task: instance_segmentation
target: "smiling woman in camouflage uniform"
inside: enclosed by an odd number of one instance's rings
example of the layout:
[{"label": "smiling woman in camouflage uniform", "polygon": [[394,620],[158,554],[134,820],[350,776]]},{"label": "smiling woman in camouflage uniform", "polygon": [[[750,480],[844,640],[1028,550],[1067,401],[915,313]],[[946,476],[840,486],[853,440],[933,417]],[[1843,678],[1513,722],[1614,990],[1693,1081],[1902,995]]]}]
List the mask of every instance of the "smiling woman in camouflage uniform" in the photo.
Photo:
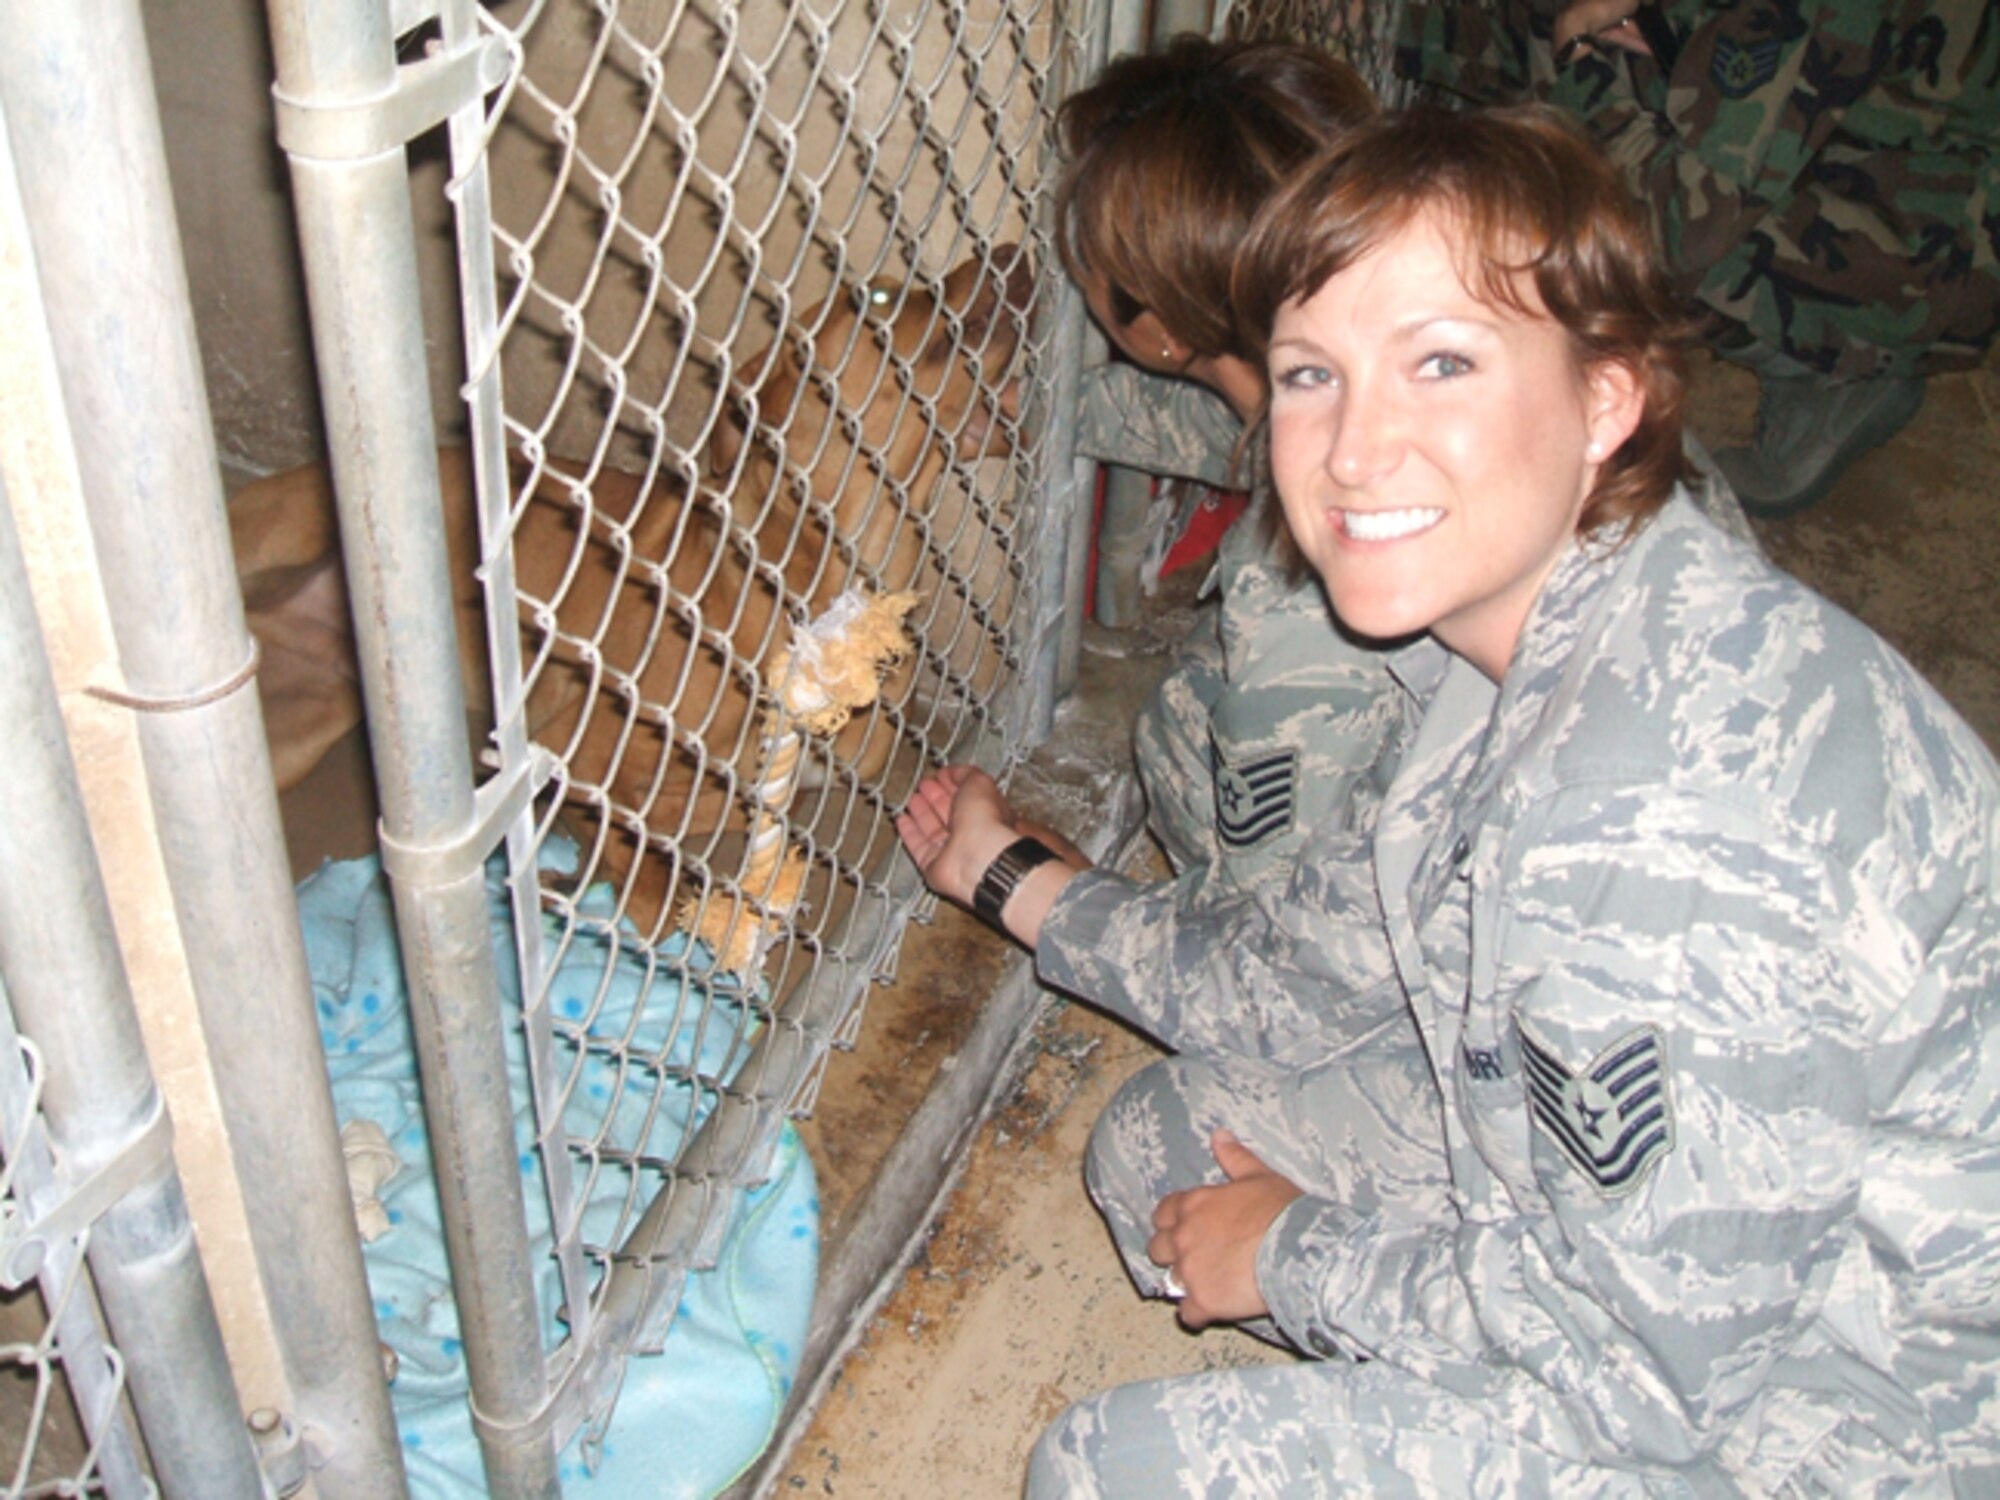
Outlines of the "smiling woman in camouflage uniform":
[{"label": "smiling woman in camouflage uniform", "polygon": [[[1071,1407],[1036,1447],[1029,1495],[1982,1495],[2000,1492],[2000,880],[2000,774],[1979,741],[1890,647],[1701,517],[1682,487],[1672,303],[1640,220],[1605,162],[1552,114],[1400,115],[1361,128],[1276,199],[1248,240],[1234,282],[1243,326],[1268,338],[1272,468],[1291,530],[1349,628],[1403,645],[1392,668],[1420,721],[1369,840],[1309,840],[1299,876],[1328,896],[1322,926],[1365,925],[1387,943],[1383,974],[1408,1006],[1436,1084],[1424,1108],[1379,1111],[1364,1050],[1329,1091],[1327,1061],[1183,1059],[1149,1069],[1093,1144],[1092,1177],[1124,1253],[1180,1280],[1186,1322],[1267,1319],[1306,1359],[1127,1386]],[[1113,877],[1040,855],[989,779],[958,767],[925,783],[899,826],[928,883],[1034,946],[1040,966],[1106,964],[1088,915]]]}]

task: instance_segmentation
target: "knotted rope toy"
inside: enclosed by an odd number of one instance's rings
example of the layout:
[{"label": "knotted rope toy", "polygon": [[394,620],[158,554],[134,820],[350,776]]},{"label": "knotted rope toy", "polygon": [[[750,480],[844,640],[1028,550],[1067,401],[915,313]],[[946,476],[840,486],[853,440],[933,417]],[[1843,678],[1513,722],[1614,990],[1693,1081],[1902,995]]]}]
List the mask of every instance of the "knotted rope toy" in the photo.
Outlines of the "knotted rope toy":
[{"label": "knotted rope toy", "polygon": [[734,891],[684,897],[676,913],[676,926],[709,945],[720,971],[746,976],[758,970],[797,904],[808,872],[804,852],[786,840],[784,817],[794,793],[806,735],[835,735],[857,711],[875,702],[886,674],[914,648],[904,620],[919,600],[914,592],[872,596],[851,588],[801,631],[772,661],[773,703],[765,709],[756,797],[743,873]]}]

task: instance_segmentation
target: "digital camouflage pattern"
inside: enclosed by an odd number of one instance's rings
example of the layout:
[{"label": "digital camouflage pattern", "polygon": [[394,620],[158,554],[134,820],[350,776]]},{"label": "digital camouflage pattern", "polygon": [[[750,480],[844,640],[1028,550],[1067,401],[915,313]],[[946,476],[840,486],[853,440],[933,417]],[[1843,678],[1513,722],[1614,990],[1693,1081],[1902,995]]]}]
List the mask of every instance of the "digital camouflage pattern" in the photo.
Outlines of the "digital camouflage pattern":
[{"label": "digital camouflage pattern", "polygon": [[[1380,651],[1342,638],[1315,576],[1290,577],[1265,546],[1260,497],[1223,537],[1211,585],[1221,596],[1199,619],[1173,670],[1143,707],[1135,727],[1135,754],[1153,829],[1183,880],[1181,899],[1202,899],[1284,880],[1306,829],[1329,823],[1351,828],[1369,825],[1387,779],[1370,774],[1385,761],[1384,744],[1400,722],[1400,700]],[[1228,486],[1242,427],[1227,402],[1199,384],[1148,375],[1126,364],[1094,369],[1087,377],[1077,448],[1087,456],[1151,473]]]},{"label": "digital camouflage pattern", "polygon": [[1679,289],[1712,320],[1711,339],[1722,352],[1778,351],[1814,370],[1844,377],[1927,375],[1977,365],[2000,328],[2000,30],[1991,0],[1664,0],[1652,6],[1674,51],[1651,60],[1585,50],[1558,73],[1549,42],[1554,0],[1409,0],[1395,57],[1404,78],[1480,104],[1543,99],[1579,119],[1616,162],[1652,217]]},{"label": "digital camouflage pattern", "polygon": [[[1362,1034],[1325,1076],[1352,1075],[1306,1108],[1312,1075],[1246,1023],[1204,1034],[1245,1059],[1146,1075],[1104,1129],[1091,1174],[1116,1204],[1201,1175],[1210,1126],[1226,1123],[1307,1186],[1260,1246],[1258,1279],[1279,1329],[1318,1361],[1130,1386],[1074,1407],[1045,1434],[1031,1469],[1030,1494],[1308,1494],[1989,1495],[2000,1487],[2000,1095],[2000,774],[1979,740],[1890,647],[1677,500],[1623,548],[1580,543],[1546,583],[1502,687],[1427,640],[1398,653],[1393,669],[1422,714],[1368,844],[1313,840],[1293,890],[1325,892],[1325,929],[1357,927],[1356,893],[1374,886],[1391,969],[1435,1080],[1427,1104],[1393,1119],[1408,1058]],[[1045,925],[1038,962],[1094,977],[1079,911],[1100,901],[1112,876],[1076,878]],[[1451,1206],[1440,1211],[1422,1166],[1427,1146],[1444,1154]],[[1395,1170],[1356,1181],[1353,1141],[1365,1136]],[[1224,959],[1180,946],[1186,979]],[[1372,955],[1349,941],[1350,983],[1365,981]]]}]

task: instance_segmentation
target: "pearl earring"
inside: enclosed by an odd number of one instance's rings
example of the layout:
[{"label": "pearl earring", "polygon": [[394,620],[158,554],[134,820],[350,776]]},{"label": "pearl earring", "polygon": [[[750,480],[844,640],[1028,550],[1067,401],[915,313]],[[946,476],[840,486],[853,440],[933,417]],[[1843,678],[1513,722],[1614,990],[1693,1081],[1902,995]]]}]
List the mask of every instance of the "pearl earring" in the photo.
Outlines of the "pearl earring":
[{"label": "pearl earring", "polygon": [[1594,461],[1603,458],[1603,446],[1601,442],[1593,441],[1587,446],[1586,453],[1588,458]]},{"label": "pearl earring", "polygon": [[1162,346],[1161,357],[1163,361],[1171,362],[1174,357],[1174,352],[1171,346]]}]

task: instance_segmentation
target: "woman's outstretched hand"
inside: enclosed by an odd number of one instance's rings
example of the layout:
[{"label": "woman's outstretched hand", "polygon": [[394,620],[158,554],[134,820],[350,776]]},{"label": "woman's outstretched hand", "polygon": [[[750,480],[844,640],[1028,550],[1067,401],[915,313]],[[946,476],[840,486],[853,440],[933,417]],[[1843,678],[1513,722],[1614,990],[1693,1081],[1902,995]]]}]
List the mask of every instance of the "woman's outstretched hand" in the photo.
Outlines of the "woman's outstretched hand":
[{"label": "woman's outstretched hand", "polygon": [[1239,1322],[1269,1312],[1257,1284],[1255,1270],[1258,1247],[1273,1222],[1290,1203],[1302,1195],[1300,1188],[1264,1163],[1229,1131],[1216,1131],[1211,1143],[1216,1160],[1229,1181],[1166,1195],[1156,1207],[1153,1220],[1155,1231],[1146,1248],[1150,1259],[1167,1269],[1185,1290],[1177,1315],[1185,1326],[1195,1330],[1216,1322]]},{"label": "woman's outstretched hand", "polygon": [[[961,906],[970,907],[974,889],[992,861],[1016,839],[1031,835],[1054,849],[1070,873],[1088,867],[1090,862],[1067,838],[1017,814],[991,776],[975,767],[954,764],[923,778],[895,823],[898,835],[931,890]],[[1061,887],[1051,877],[1037,880],[1035,871],[1008,909],[1008,930],[1032,948],[1042,916]]]},{"label": "woman's outstretched hand", "polygon": [[931,890],[962,906],[969,906],[974,888],[990,861],[1018,837],[1018,818],[992,776],[972,766],[953,764],[928,776],[919,784],[902,813],[895,820],[897,833]]}]

